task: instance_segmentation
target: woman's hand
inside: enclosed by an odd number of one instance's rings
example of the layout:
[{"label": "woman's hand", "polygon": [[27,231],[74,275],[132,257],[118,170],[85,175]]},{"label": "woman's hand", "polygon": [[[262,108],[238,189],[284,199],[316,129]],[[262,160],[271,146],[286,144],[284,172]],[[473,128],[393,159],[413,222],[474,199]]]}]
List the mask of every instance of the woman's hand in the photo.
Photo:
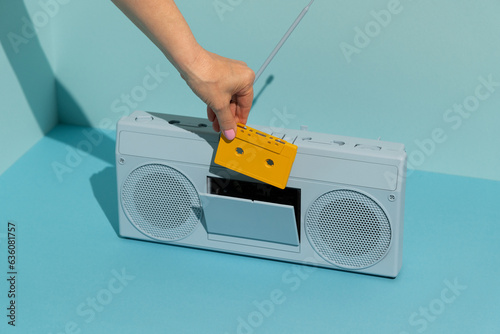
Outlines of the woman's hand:
[{"label": "woman's hand", "polygon": [[235,138],[236,123],[246,123],[252,105],[253,97],[253,85],[255,74],[244,62],[226,58],[202,49],[191,65],[187,67],[190,69],[181,75],[192,90],[199,98],[207,104],[207,114],[208,118],[213,124],[214,131],[222,131],[227,139],[231,140]]}]

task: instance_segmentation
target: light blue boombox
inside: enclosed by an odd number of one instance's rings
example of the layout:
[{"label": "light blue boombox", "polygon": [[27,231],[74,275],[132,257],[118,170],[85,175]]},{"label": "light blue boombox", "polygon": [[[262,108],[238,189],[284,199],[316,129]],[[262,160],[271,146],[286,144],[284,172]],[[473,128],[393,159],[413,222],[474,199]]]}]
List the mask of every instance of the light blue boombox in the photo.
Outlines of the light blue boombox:
[{"label": "light blue boombox", "polygon": [[406,155],[403,144],[317,133],[304,130],[281,130],[277,133],[266,127],[252,126],[257,129],[297,145],[297,154],[285,189],[277,188],[215,164],[214,159],[220,135],[214,132],[206,119],[138,111],[120,120],[117,127],[116,161],[119,204],[119,232],[122,237],[258,257],[388,277],[396,277],[401,268],[405,193]]}]

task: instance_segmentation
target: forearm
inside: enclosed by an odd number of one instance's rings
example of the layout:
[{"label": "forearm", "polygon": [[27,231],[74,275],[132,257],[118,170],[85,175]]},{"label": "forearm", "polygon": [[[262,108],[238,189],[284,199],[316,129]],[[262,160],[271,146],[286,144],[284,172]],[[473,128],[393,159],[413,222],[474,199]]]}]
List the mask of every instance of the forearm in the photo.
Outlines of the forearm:
[{"label": "forearm", "polygon": [[226,138],[230,140],[234,139],[237,122],[246,123],[253,99],[253,84],[255,75],[251,69],[243,62],[222,57],[204,50],[196,41],[187,23],[178,9],[173,0],[112,0],[136,26],[140,28],[157,46],[177,69],[182,77],[197,96],[207,104],[207,115],[215,131],[223,131]]},{"label": "forearm", "polygon": [[191,66],[203,50],[194,37],[188,25],[173,0],[112,0],[115,5],[144,33],[148,36],[153,43],[159,48],[176,68],[183,77],[190,75]]}]

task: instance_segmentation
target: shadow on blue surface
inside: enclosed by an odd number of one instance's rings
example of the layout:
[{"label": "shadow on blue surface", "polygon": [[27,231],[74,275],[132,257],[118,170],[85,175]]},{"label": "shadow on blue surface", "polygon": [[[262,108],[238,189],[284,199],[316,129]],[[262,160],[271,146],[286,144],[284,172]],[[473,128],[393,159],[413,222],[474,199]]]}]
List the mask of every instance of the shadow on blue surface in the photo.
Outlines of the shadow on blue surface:
[{"label": "shadow on blue surface", "polygon": [[50,99],[54,99],[54,87],[48,87],[47,83],[54,77],[54,74],[48,60],[40,44],[34,25],[23,1],[0,1],[0,12],[8,12],[8,15],[3,14],[0,23],[0,43],[14,72],[23,91],[32,113],[41,131],[44,133],[48,132],[55,121],[46,115],[46,108]]},{"label": "shadow on blue surface", "polygon": [[262,87],[257,94],[254,95],[254,98],[252,104],[252,108],[254,108],[259,98],[267,87],[271,84],[274,79],[274,74],[273,76],[272,74],[268,76],[265,83]]},{"label": "shadow on blue surface", "polygon": [[[75,149],[84,150],[89,154],[101,160],[110,164],[114,164],[114,155],[115,141],[104,135],[102,133],[99,129],[92,128],[88,119],[79,105],[68,90],[56,79],[55,83],[58,96],[58,107],[68,110],[72,110],[75,122],[83,124],[90,128],[82,128],[81,132],[81,136],[67,136],[54,135],[53,130],[46,135],[48,137],[66,144]],[[86,145],[88,148],[90,142],[92,149],[88,150],[81,147]]]},{"label": "shadow on blue surface", "polygon": [[116,170],[114,166],[108,167],[99,172],[92,175],[90,181],[94,196],[115,232],[118,236],[119,221],[118,223],[118,208]]},{"label": "shadow on blue surface", "polygon": [[[80,106],[73,96],[57,78],[40,43],[36,30],[30,15],[23,1],[1,1],[0,6],[0,11],[9,12],[9,15],[3,15],[0,21],[0,43],[15,74],[22,89],[30,109],[41,131],[51,138],[71,146],[75,149],[79,149],[78,145],[83,142],[74,136],[59,138],[50,131],[54,121],[47,113],[47,106],[53,104],[57,109],[58,118],[63,113],[64,115],[71,114],[70,123],[91,127],[92,125]],[[88,153],[110,164],[114,163],[114,141],[103,135],[98,145],[103,149],[92,149]],[[109,147],[113,147],[109,154]],[[86,134],[82,130],[82,135]]]}]

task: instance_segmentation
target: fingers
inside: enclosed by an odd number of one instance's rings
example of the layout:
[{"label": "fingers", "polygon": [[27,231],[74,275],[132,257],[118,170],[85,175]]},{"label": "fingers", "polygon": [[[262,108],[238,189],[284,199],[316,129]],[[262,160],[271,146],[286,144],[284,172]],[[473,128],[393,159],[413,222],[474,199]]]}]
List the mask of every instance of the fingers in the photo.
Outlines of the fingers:
[{"label": "fingers", "polygon": [[244,62],[244,69],[241,74],[241,80],[243,84],[243,88],[238,91],[235,95],[237,102],[237,110],[236,114],[239,119],[240,123],[246,124],[248,117],[250,111],[252,106],[253,100],[253,84],[255,79],[255,75],[254,71],[247,67]]},{"label": "fingers", "polygon": [[207,116],[210,122],[214,122],[216,119],[216,115],[214,111],[209,107],[211,106],[207,106]]},{"label": "fingers", "polygon": [[214,131],[219,132],[220,132],[220,127],[215,113],[208,105],[207,108],[207,117],[210,122],[212,122],[212,127]]},{"label": "fingers", "polygon": [[212,124],[212,127],[215,132],[220,132],[220,126],[217,119],[216,118]]},{"label": "fingers", "polygon": [[[212,109],[215,113],[217,117],[217,121],[219,129],[224,135],[228,140],[233,140],[235,136],[236,127],[236,123],[234,114],[231,110],[231,105],[235,104],[227,103],[218,110],[214,110]],[[216,125],[214,121],[213,126]],[[214,129],[215,131],[215,126]]]},{"label": "fingers", "polygon": [[[233,134],[236,129],[236,122],[246,124],[253,100],[253,87],[250,86],[234,95],[228,104],[221,106],[217,112],[214,108],[207,106],[207,117],[212,123],[213,129],[218,132],[223,131],[226,138],[230,140],[234,138]],[[234,130],[226,133],[224,131]]]},{"label": "fingers", "polygon": [[237,102],[236,109],[236,116],[241,123],[246,124],[251,108],[253,100],[253,88],[251,85],[247,90],[239,92],[237,96],[236,97]]}]

